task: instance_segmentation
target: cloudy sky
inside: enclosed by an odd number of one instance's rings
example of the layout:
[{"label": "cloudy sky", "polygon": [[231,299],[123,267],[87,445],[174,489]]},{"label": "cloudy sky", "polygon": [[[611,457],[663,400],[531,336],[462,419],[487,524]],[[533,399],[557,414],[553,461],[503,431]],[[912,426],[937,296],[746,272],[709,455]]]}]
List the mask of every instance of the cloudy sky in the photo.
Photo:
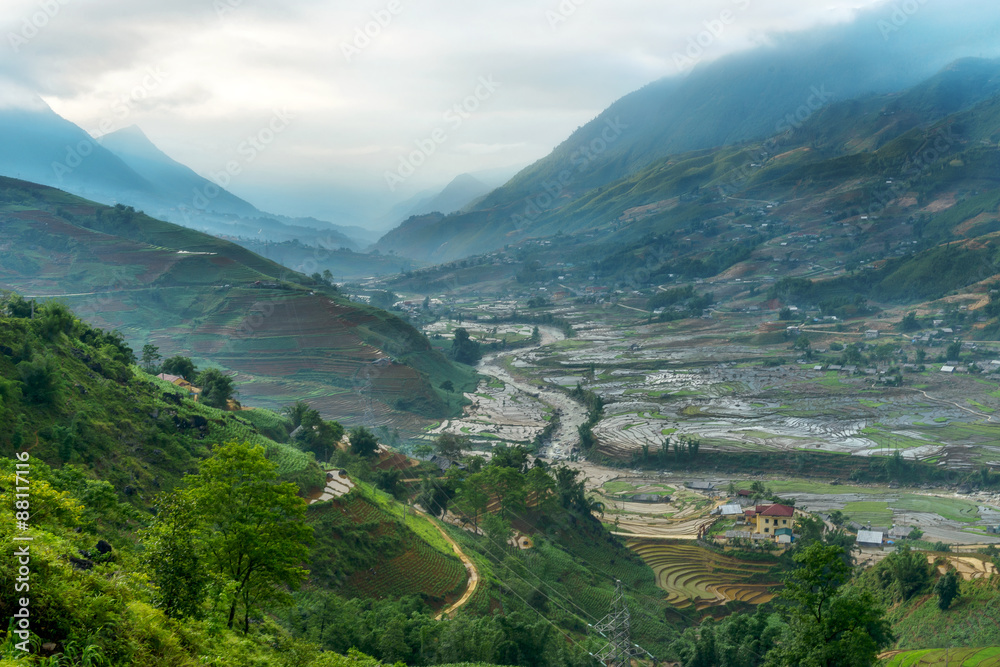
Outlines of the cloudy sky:
[{"label": "cloudy sky", "polygon": [[[702,62],[765,42],[774,34],[855,19],[861,9],[869,20],[893,9],[895,0],[496,0],[469,2],[450,0],[169,0],[4,0],[0,26],[0,83],[12,91],[11,82],[39,94],[60,114],[95,134],[136,123],[168,154],[207,176],[234,160],[242,164],[229,189],[262,207],[282,213],[332,217],[347,210],[371,215],[425,188],[439,187],[460,173],[505,168],[513,171],[541,157],[619,97],[663,76],[683,75],[693,62],[678,60],[693,39],[703,41]],[[385,175],[421,145],[426,155],[413,174],[390,190]],[[262,150],[240,151],[253,136]],[[905,0],[915,8],[943,0]]]}]

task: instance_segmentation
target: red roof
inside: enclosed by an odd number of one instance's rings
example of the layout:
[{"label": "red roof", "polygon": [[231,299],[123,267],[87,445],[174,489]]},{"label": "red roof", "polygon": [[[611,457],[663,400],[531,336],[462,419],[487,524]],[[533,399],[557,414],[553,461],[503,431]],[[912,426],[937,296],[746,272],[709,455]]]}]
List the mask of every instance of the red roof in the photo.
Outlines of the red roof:
[{"label": "red roof", "polygon": [[777,504],[773,505],[765,506],[757,506],[757,511],[760,515],[765,516],[790,517],[794,515],[794,507]]}]

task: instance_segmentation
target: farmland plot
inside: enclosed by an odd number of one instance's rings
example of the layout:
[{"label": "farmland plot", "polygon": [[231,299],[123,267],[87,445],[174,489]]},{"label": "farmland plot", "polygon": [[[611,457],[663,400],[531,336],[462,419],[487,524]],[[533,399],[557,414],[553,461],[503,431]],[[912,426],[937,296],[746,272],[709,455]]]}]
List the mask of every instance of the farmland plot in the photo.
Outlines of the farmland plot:
[{"label": "farmland plot", "polygon": [[760,604],[770,601],[774,597],[777,580],[772,574],[772,565],[768,563],[745,561],[715,553],[693,545],[668,543],[660,541],[632,539],[626,545],[638,554],[655,571],[657,585],[668,593],[668,601],[676,607],[683,608],[693,605],[699,610],[733,601]]}]

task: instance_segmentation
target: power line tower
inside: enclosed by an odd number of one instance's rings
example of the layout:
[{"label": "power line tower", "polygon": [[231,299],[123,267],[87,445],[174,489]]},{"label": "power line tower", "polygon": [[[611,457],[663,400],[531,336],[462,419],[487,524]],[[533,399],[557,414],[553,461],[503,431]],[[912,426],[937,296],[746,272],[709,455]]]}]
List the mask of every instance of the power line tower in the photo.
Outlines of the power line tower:
[{"label": "power line tower", "polygon": [[646,652],[631,641],[631,624],[630,613],[625,599],[621,581],[616,579],[616,588],[610,613],[599,623],[593,628],[609,642],[601,652],[593,656],[607,667],[630,667],[632,658],[645,654]]}]

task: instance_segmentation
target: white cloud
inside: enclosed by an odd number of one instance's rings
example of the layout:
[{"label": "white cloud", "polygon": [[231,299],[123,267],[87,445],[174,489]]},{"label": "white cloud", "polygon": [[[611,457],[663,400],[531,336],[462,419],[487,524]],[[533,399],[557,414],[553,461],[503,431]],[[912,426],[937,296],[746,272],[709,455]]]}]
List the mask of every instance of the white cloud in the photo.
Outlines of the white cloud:
[{"label": "white cloud", "polygon": [[[113,114],[111,107],[142,85],[150,68],[160,68],[169,75],[133,105],[119,125],[138,124],[168,153],[203,173],[219,168],[247,134],[257,131],[276,109],[288,109],[297,115],[293,124],[232,186],[251,199],[264,188],[271,203],[282,200],[275,187],[295,180],[297,194],[288,196],[288,207],[301,202],[303,190],[317,193],[309,201],[320,202],[331,178],[341,179],[338,185],[377,196],[379,206],[391,203],[382,178],[401,152],[441,124],[443,112],[472,92],[480,76],[493,76],[504,85],[461,124],[400,192],[410,192],[447,181],[460,172],[527,163],[539,158],[616,99],[652,80],[677,73],[674,55],[729,11],[736,16],[704,51],[706,62],[752,46],[771,34],[850,20],[857,10],[886,0],[829,0],[820,6],[795,0],[661,0],[509,0],[493,3],[458,3],[453,0],[397,0],[399,11],[388,20],[390,0],[337,3],[314,0],[217,0],[233,7],[219,15],[216,0],[175,0],[142,4],[129,0],[62,0],[61,8],[0,70],[40,91],[56,111],[90,131]],[[40,9],[37,0],[6,0],[0,35],[18,31]],[[366,26],[375,36],[348,60],[343,51]],[[551,22],[561,5],[579,6],[562,21]],[[321,202],[309,211],[322,216]],[[380,17],[385,27],[368,25]]]}]

